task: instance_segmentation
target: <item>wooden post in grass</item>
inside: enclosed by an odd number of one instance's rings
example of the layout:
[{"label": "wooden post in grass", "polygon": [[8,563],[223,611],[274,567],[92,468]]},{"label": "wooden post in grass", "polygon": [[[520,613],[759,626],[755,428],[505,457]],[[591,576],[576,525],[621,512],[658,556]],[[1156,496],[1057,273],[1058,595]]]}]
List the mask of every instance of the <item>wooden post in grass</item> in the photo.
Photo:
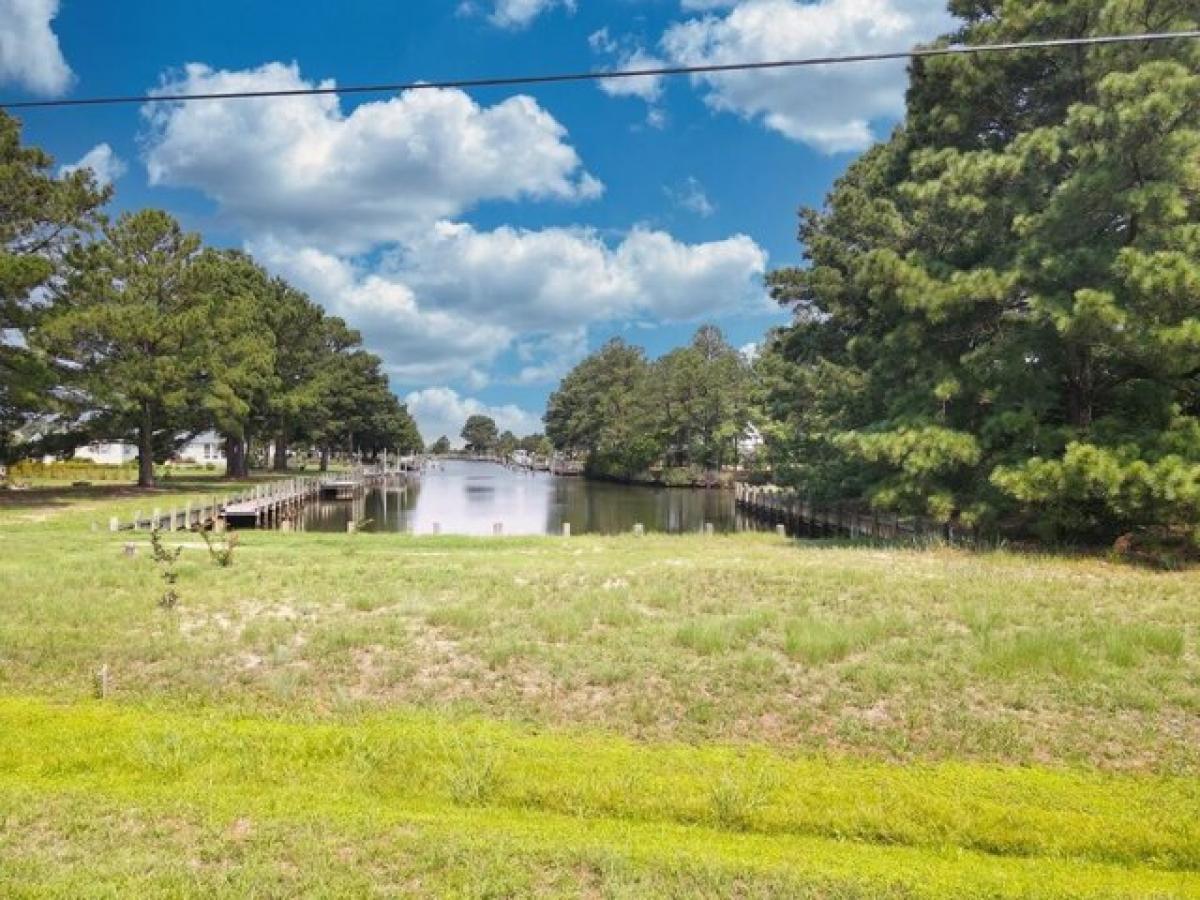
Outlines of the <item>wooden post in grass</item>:
[{"label": "wooden post in grass", "polygon": [[185,504],[183,530],[190,530],[192,517],[191,512],[191,502],[189,499]]},{"label": "wooden post in grass", "polygon": [[781,523],[776,526],[776,531],[778,536],[782,538],[786,538],[787,534],[785,525]]},{"label": "wooden post in grass", "polygon": [[357,532],[357,523],[352,520],[347,522],[346,530],[348,534],[353,534]]},{"label": "wooden post in grass", "polygon": [[493,536],[501,536],[503,533],[503,524],[498,522],[493,524]]},{"label": "wooden post in grass", "polygon": [[136,532],[140,530],[140,523],[141,515],[140,510],[136,510],[134,514],[133,521],[133,526],[132,530]]},{"label": "wooden post in grass", "polygon": [[161,525],[161,521],[162,517],[160,508],[154,508],[152,513],[151,530],[158,530]]},{"label": "wooden post in grass", "polygon": [[119,519],[115,516],[109,518],[109,528],[110,532],[118,532],[120,528]]},{"label": "wooden post in grass", "polygon": [[562,536],[569,538],[571,534],[572,527],[570,522],[563,522],[561,528]]},{"label": "wooden post in grass", "polygon": [[441,524],[435,521],[432,525],[432,533],[435,535],[440,535],[441,531]]},{"label": "wooden post in grass", "polygon": [[644,536],[645,531],[643,523],[635,523],[633,530],[634,537],[640,537]]},{"label": "wooden post in grass", "polygon": [[710,522],[704,522],[704,532],[705,536],[710,537],[714,535],[715,531],[714,524]]}]

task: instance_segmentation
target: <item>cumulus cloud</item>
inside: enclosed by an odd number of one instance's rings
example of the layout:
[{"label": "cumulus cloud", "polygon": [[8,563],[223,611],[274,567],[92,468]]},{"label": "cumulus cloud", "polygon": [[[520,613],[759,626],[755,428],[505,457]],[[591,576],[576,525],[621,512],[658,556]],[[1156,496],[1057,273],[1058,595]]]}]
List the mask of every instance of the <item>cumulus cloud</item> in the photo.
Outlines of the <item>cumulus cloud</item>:
[{"label": "cumulus cloud", "polygon": [[[589,45],[593,51],[612,59],[614,64],[608,69],[633,70],[647,70],[665,67],[666,63],[660,58],[647,52],[643,47],[627,39],[619,40],[612,37],[607,26],[589,36]],[[663,76],[649,75],[600,80],[598,84],[601,90],[612,96],[633,96],[652,104],[661,99]]]},{"label": "cumulus cloud", "polygon": [[[460,91],[429,91],[362,105],[346,115],[332,96],[210,103],[150,109],[145,155],[152,183],[197,187],[216,202],[220,214],[240,224],[248,251],[362,332],[369,347],[383,357],[396,383],[469,385],[475,391],[487,382],[494,363],[512,351],[519,357],[513,379],[524,384],[552,381],[584,353],[588,325],[634,318],[655,322],[683,321],[769,307],[762,286],[767,254],[744,234],[705,243],[685,243],[662,231],[636,226],[617,240],[585,227],[479,229],[456,218],[485,199],[581,201],[599,192],[558,122],[526,96],[483,108]],[[306,84],[295,67],[275,63],[246,72],[217,72],[204,66],[189,66],[176,87],[208,91],[280,89]]]},{"label": "cumulus cloud", "polygon": [[584,321],[599,322],[640,315],[671,321],[687,320],[746,308],[762,298],[761,278],[766,266],[766,254],[750,237],[739,235],[709,243],[685,244],[665,232],[636,227],[615,246],[608,245],[595,230],[583,228],[516,229],[508,226],[482,232],[467,224],[443,222],[400,249],[382,268],[392,277],[401,279],[425,300],[441,309],[452,309],[486,320],[495,315],[528,331],[559,331]]},{"label": "cumulus cloud", "polygon": [[[150,184],[197,188],[218,202],[223,210],[249,229],[356,252],[378,243],[392,241],[439,218],[456,216],[483,201],[534,199],[581,201],[599,196],[603,186],[583,169],[577,151],[566,142],[566,130],[530,96],[516,96],[486,108],[459,90],[420,90],[386,100],[361,104],[346,115],[337,97],[330,95],[146,106],[147,124],[146,161]],[[195,63],[159,88],[164,92],[209,92],[287,90],[315,86],[301,76],[297,66],[273,62],[250,71],[220,71]]]},{"label": "cumulus cloud", "polygon": [[465,378],[478,385],[481,375],[476,367],[489,364],[509,346],[516,333],[506,325],[475,321],[456,311],[419,304],[413,289],[399,279],[385,277],[345,259],[313,247],[293,247],[268,237],[248,242],[248,249],[265,265],[311,295],[329,311],[346,319],[352,326],[362,331],[368,346],[383,357],[389,374],[399,382],[412,383]]},{"label": "cumulus cloud", "polygon": [[451,388],[440,386],[409,392],[404,399],[408,409],[417,422],[425,443],[431,444],[444,434],[457,446],[463,445],[460,437],[461,429],[469,416],[479,414],[493,418],[501,432],[508,430],[519,436],[541,432],[542,425],[539,415],[513,404],[489,405],[475,398],[462,396]]},{"label": "cumulus cloud", "polygon": [[96,183],[102,186],[108,185],[122,176],[127,170],[127,166],[121,158],[117,156],[108,143],[100,143],[91,149],[75,163],[67,164],[60,167],[59,172],[60,177],[85,168],[92,170]]},{"label": "cumulus cloud", "polygon": [[373,268],[366,268],[311,246],[295,247],[270,239],[253,240],[248,248],[265,263],[363,331],[371,348],[382,355],[396,380],[409,383],[468,378],[515,345],[522,366],[516,380],[526,383],[554,380],[582,356],[587,325],[636,317],[662,321],[683,321],[767,307],[762,282],[767,254],[751,239],[740,235],[721,241],[686,245],[664,232],[637,228],[612,247],[590,228],[526,230],[504,227],[482,232],[465,223],[441,222],[422,235],[386,252]]},{"label": "cumulus cloud", "polygon": [[[683,65],[709,65],[907,49],[951,29],[954,23],[943,0],[742,0],[727,11],[673,24],[662,37],[661,48],[672,62]],[[862,150],[876,138],[871,126],[877,121],[902,115],[906,83],[903,62],[887,62],[818,67],[802,70],[769,70],[707,74],[695,79],[707,89],[705,100],[711,108],[762,121],[768,128],[827,153]],[[718,9],[731,4],[689,0],[685,5],[693,9]]]},{"label": "cumulus cloud", "polygon": [[58,40],[51,28],[51,22],[58,12],[59,0],[0,0],[0,82],[16,83],[36,93],[47,95],[61,94],[69,87],[73,79],[73,74],[62,54]]}]

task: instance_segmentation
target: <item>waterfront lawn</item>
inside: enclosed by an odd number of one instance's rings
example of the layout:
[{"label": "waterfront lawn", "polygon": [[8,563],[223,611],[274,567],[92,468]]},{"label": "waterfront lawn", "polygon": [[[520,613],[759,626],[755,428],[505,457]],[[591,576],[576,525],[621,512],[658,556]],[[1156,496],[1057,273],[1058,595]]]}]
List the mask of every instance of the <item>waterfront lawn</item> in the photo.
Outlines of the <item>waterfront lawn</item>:
[{"label": "waterfront lawn", "polygon": [[92,531],[91,523],[173,502],[171,495],[117,497],[60,493],[42,503],[0,495],[0,896],[292,895],[621,896],[1186,896],[1200,892],[1200,574],[1151,572],[1098,560],[803,544],[768,536],[529,539],[412,538],[395,535],[243,534],[232,568],[215,567],[199,539],[183,534],[176,610],[158,608],[162,585],[145,536]]}]

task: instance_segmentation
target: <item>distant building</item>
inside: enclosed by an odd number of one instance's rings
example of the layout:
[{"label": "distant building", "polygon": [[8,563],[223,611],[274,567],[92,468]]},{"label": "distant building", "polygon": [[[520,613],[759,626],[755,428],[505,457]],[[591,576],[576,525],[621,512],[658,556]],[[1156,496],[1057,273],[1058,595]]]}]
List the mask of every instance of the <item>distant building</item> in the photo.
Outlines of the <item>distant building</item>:
[{"label": "distant building", "polygon": [[[215,431],[208,431],[190,438],[176,453],[175,460],[186,463],[222,465],[226,463],[224,440]],[[76,449],[74,458],[90,460],[98,464],[121,465],[135,461],[139,455],[136,445],[125,442],[94,442]]]},{"label": "distant building", "polygon": [[184,462],[191,462],[199,464],[219,464],[224,465],[226,461],[224,440],[214,431],[207,431],[194,437],[183,446],[176,454],[177,458]]},{"label": "distant building", "polygon": [[73,458],[89,460],[98,464],[115,465],[122,465],[137,460],[137,447],[132,444],[121,442],[93,442],[75,450]]},{"label": "distant building", "polygon": [[762,448],[765,442],[761,433],[755,425],[749,423],[737,443],[738,455],[740,460],[747,461],[754,459]]}]

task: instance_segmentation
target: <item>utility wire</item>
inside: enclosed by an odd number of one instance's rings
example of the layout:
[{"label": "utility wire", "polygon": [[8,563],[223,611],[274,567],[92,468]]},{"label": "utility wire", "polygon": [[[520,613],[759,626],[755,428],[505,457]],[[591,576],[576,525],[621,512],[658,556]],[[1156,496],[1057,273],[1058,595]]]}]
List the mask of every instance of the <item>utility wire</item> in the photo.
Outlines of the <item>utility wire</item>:
[{"label": "utility wire", "polygon": [[180,102],[327,95],[386,93],[432,89],[505,87],[665,76],[675,76],[771,70],[962,55],[968,55],[1193,39],[1200,39],[1200,30],[1174,32],[1158,32],[973,45],[957,45],[877,53],[751,62],[518,76],[354,85],[273,90],[113,96],[0,102],[0,109],[21,109]]}]

